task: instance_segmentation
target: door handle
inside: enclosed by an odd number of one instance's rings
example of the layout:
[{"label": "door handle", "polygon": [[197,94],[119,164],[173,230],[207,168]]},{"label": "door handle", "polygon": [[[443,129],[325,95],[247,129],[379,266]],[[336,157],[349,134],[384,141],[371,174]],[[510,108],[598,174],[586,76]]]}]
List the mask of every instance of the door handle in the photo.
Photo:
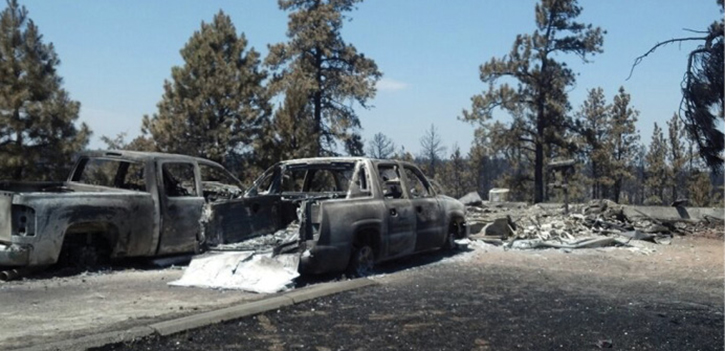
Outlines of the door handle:
[{"label": "door handle", "polygon": [[398,214],[396,209],[392,208],[391,210],[390,208],[390,215],[394,217],[396,217]]}]

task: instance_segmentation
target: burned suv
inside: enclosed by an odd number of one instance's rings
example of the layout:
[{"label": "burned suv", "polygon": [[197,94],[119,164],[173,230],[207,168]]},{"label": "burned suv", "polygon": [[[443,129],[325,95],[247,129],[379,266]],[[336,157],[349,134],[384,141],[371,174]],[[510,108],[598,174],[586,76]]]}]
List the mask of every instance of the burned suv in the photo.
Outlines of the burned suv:
[{"label": "burned suv", "polygon": [[354,275],[365,275],[376,263],[428,250],[455,246],[455,240],[467,237],[468,233],[464,218],[465,212],[464,205],[455,199],[437,193],[429,181],[415,165],[400,161],[352,158],[315,158],[284,161],[273,166],[255,181],[242,200],[231,200],[241,202],[259,218],[267,216],[275,223],[268,223],[280,229],[295,220],[299,220],[299,235],[295,248],[300,255],[300,273],[321,273],[347,270]]}]

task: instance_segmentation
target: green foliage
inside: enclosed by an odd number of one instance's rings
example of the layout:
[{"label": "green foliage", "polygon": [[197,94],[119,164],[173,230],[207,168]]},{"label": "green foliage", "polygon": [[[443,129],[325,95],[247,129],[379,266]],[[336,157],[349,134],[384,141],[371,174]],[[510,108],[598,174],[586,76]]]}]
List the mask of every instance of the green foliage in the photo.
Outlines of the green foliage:
[{"label": "green foliage", "polygon": [[611,118],[610,111],[611,107],[607,104],[602,87],[589,90],[587,98],[576,115],[577,119],[576,124],[579,135],[578,140],[580,154],[584,162],[588,164],[590,169],[591,196],[594,200],[604,198],[607,188],[615,182],[611,177],[611,160],[612,156],[611,143]]},{"label": "green foliage", "polygon": [[395,145],[393,141],[381,132],[374,134],[373,138],[368,145],[368,149],[367,154],[369,157],[381,159],[387,159],[394,155],[395,149]]},{"label": "green foliage", "polygon": [[106,149],[111,150],[121,150],[144,151],[148,152],[156,151],[155,146],[152,140],[148,138],[143,136],[139,136],[132,140],[130,143],[125,140],[127,133],[121,132],[113,138],[103,135],[100,140],[106,144]]},{"label": "green foliage", "polygon": [[686,189],[685,184],[685,178],[684,169],[687,162],[687,156],[685,146],[683,142],[685,135],[685,131],[678,115],[674,114],[671,119],[667,121],[668,129],[668,152],[667,158],[670,166],[668,170],[667,183],[671,189],[671,200],[674,201],[684,194],[684,191],[677,191]]},{"label": "green foliage", "polygon": [[84,123],[78,129],[74,123],[78,118],[80,104],[70,99],[69,95],[62,87],[62,79],[55,70],[60,63],[52,44],[45,44],[37,26],[29,19],[27,10],[15,0],[8,0],[7,6],[0,14],[0,103],[0,178],[19,180],[60,180],[66,177],[72,155],[86,147],[91,131]]},{"label": "green foliage", "polygon": [[400,160],[413,163],[414,161],[415,163],[415,158],[410,152],[406,151],[405,147],[401,145],[401,148],[390,158]]},{"label": "green foliage", "polygon": [[690,206],[695,206],[704,207],[719,204],[715,201],[713,201],[713,188],[709,173],[697,170],[690,174],[690,181],[688,185],[689,199]]},{"label": "green foliage", "polygon": [[611,173],[610,175],[613,180],[612,199],[616,202],[620,202],[620,198],[625,182],[635,178],[633,167],[640,145],[640,137],[636,127],[639,111],[633,108],[630,103],[631,99],[630,94],[626,93],[624,87],[620,87],[617,95],[614,97],[611,109],[611,116],[609,126],[609,147],[611,151],[611,161],[610,159]]},{"label": "green foliage", "polygon": [[274,150],[274,159],[279,160],[310,157],[317,156],[317,139],[314,133],[314,121],[311,111],[311,107],[308,103],[307,94],[303,89],[299,89],[297,85],[293,85],[287,90],[283,105],[275,113],[273,123],[273,128],[269,130],[273,135],[274,144],[271,150]]},{"label": "green foliage", "polygon": [[[553,58],[565,54],[574,54],[587,63],[588,56],[602,52],[603,30],[574,21],[582,12],[576,0],[542,0],[536,7],[536,29],[533,34],[518,35],[509,54],[501,58],[493,58],[480,67],[480,77],[483,83],[488,85],[488,89],[481,94],[473,96],[471,111],[463,111],[463,120],[480,123],[482,128],[488,128],[485,122],[491,118],[494,110],[499,108],[515,114],[511,128],[516,136],[516,143],[525,145],[534,152],[534,202],[541,202],[544,198],[544,180],[543,173],[546,147],[550,145],[567,146],[565,134],[568,124],[566,113],[569,109],[567,89],[575,83],[575,73],[563,62],[558,61]],[[510,81],[516,82],[514,86],[510,85]]]},{"label": "green foliage", "polygon": [[279,0],[281,10],[290,11],[287,36],[291,39],[287,42],[269,46],[270,51],[265,61],[276,72],[271,82],[272,90],[276,93],[288,93],[293,86],[307,97],[312,118],[310,138],[314,140],[312,155],[316,156],[336,154],[335,147],[338,142],[342,143],[348,154],[361,154],[363,145],[357,131],[360,127],[360,122],[350,102],[356,102],[364,108],[368,107],[367,102],[375,96],[375,83],[382,76],[374,61],[366,57],[352,45],[344,42],[341,35],[342,24],[346,18],[343,14],[353,10],[355,5],[362,0]]},{"label": "green foliage", "polygon": [[470,165],[470,161],[463,157],[459,147],[455,145],[449,159],[445,164],[441,179],[443,184],[445,184],[449,195],[455,198],[459,198],[472,191],[476,191],[476,183],[477,173]]},{"label": "green foliage", "polygon": [[653,134],[648,153],[645,158],[646,162],[647,172],[645,184],[649,190],[650,196],[645,202],[647,204],[662,204],[664,200],[664,189],[667,184],[666,178],[669,171],[666,161],[668,150],[668,146],[661,129],[655,121]]},{"label": "green foliage", "polygon": [[144,116],[142,131],[151,138],[159,151],[186,154],[210,159],[224,164],[228,167],[247,169],[247,165],[254,160],[254,151],[261,147],[260,137],[267,126],[271,109],[263,82],[267,74],[260,69],[260,55],[253,49],[247,49],[247,40],[243,34],[238,35],[230,17],[220,11],[209,24],[202,22],[201,29],[195,32],[180,52],[184,62],[183,66],[172,67],[171,81],[164,81],[164,94],[157,106],[159,111],[151,117]]}]

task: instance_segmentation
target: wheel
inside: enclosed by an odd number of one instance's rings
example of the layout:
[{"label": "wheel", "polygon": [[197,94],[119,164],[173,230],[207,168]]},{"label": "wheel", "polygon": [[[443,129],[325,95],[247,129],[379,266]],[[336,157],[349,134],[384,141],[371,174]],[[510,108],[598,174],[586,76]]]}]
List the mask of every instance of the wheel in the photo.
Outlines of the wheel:
[{"label": "wheel", "polygon": [[455,241],[462,238],[461,231],[461,224],[459,220],[455,220],[449,228],[445,243],[443,244],[442,249],[448,251],[452,251],[458,248],[458,246]]},{"label": "wheel", "polygon": [[207,247],[207,245],[205,235],[202,230],[202,232],[197,233],[196,237],[195,237],[193,254],[198,255],[206,251]]},{"label": "wheel", "polygon": [[89,237],[84,234],[82,235],[75,235],[66,239],[61,250],[59,261],[63,266],[79,269],[94,269],[101,265],[106,264],[110,253],[103,241],[96,236]]},{"label": "wheel", "polygon": [[374,253],[372,248],[368,244],[364,244],[357,247],[356,246],[353,250],[350,262],[348,268],[348,273],[353,277],[364,277],[369,275],[372,273],[374,265]]}]

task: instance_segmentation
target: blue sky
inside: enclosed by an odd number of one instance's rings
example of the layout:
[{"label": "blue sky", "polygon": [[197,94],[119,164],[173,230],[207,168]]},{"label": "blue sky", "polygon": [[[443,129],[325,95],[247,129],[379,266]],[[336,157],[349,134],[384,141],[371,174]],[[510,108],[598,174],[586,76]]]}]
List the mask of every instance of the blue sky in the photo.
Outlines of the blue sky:
[{"label": "blue sky", "polygon": [[[457,120],[462,110],[470,107],[470,97],[486,88],[479,80],[479,65],[493,57],[508,54],[516,34],[533,32],[535,0],[497,1],[471,0],[368,0],[359,5],[343,28],[343,38],[376,62],[384,75],[370,110],[358,109],[365,140],[380,131],[416,155],[420,148],[420,138],[433,123],[449,150],[456,143],[466,153],[473,139],[474,126]],[[163,81],[170,78],[171,66],[183,64],[179,52],[194,31],[221,9],[230,16],[238,31],[244,33],[251,45],[265,56],[268,44],[286,41],[287,14],[278,9],[276,0],[203,1],[20,0],[40,29],[46,43],[52,42],[62,62],[59,71],[72,98],[81,102],[80,120],[87,123],[94,132],[89,148],[103,148],[99,138],[125,132],[130,138],[139,134],[142,115],[154,113],[163,92]],[[721,15],[714,0],[579,0],[584,11],[578,20],[605,28],[604,53],[593,57],[592,63],[582,64],[573,56],[559,56],[579,72],[577,84],[570,93],[571,104],[576,111],[586,96],[587,90],[601,85],[610,102],[621,85],[632,95],[632,103],[640,112],[638,127],[645,143],[649,144],[654,121],[663,126],[678,108],[681,97],[680,84],[686,65],[686,55],[696,44],[688,43],[660,48],[636,69],[632,78],[626,81],[633,60],[659,41],[693,35],[683,29],[703,30]]]}]

